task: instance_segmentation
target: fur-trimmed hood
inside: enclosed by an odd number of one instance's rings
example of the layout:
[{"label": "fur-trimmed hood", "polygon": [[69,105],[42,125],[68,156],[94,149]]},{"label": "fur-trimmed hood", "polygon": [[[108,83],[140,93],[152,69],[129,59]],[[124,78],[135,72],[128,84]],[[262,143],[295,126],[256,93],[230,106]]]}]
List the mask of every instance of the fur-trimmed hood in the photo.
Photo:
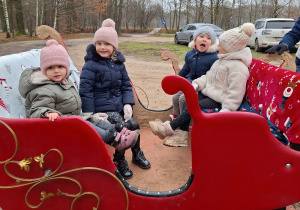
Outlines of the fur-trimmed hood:
[{"label": "fur-trimmed hood", "polygon": [[[84,58],[86,63],[89,60],[100,61],[108,58],[106,58],[101,57],[96,51],[96,48],[94,44],[89,44],[86,49],[87,54],[86,55]],[[119,63],[123,63],[125,62],[125,58],[121,52],[120,51],[116,51],[116,61],[114,62]]]},{"label": "fur-trimmed hood", "polygon": [[50,84],[54,84],[56,83],[61,85],[64,89],[68,89],[72,86],[73,86],[71,81],[69,79],[67,85],[65,85],[61,83],[51,81],[47,76],[43,74],[40,68],[29,68],[31,69],[26,69],[22,74],[20,78],[19,85],[19,91],[22,97],[25,98],[30,91],[40,86]]}]

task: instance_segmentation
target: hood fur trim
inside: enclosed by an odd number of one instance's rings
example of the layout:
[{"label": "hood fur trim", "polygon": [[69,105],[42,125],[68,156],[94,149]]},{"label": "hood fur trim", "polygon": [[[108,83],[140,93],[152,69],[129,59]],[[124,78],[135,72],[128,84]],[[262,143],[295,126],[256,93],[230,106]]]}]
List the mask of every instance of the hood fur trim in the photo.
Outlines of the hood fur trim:
[{"label": "hood fur trim", "polygon": [[37,70],[33,71],[31,75],[31,79],[32,83],[40,83],[44,81],[48,81],[49,79],[48,77],[41,72],[41,70]]}]

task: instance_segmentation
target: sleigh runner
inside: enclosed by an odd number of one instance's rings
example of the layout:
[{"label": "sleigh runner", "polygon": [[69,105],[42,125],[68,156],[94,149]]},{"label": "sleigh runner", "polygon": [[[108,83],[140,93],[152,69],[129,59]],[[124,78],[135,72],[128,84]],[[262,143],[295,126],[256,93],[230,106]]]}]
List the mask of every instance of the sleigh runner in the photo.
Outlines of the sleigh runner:
[{"label": "sleigh runner", "polygon": [[[192,170],[187,183],[180,188],[167,191],[149,191],[135,188],[120,177],[105,145],[89,124],[77,117],[60,118],[54,123],[44,119],[24,119],[21,106],[22,100],[17,91],[18,78],[23,68],[39,65],[39,49],[27,52],[0,57],[0,106],[0,140],[1,144],[0,155],[0,208],[5,209],[30,209],[34,208],[47,209],[59,208],[65,209],[207,209],[216,204],[223,209],[273,209],[289,205],[300,200],[300,192],[294,190],[300,174],[300,153],[281,144],[271,133],[265,117],[285,133],[290,141],[297,142],[300,133],[297,116],[299,91],[298,81],[300,77],[297,74],[254,59],[250,68],[251,73],[247,88],[248,101],[256,111],[260,111],[264,117],[252,113],[240,112],[205,114],[199,109],[197,95],[190,83],[178,76],[172,75],[165,77],[161,84],[166,93],[174,94],[181,89],[185,94],[188,109],[193,119],[191,132]],[[156,118],[167,119],[171,109],[158,111],[144,109],[137,100],[133,116],[138,120],[150,121]],[[47,38],[50,33],[53,38],[59,38],[59,33],[46,25],[41,32]],[[71,79],[76,86],[79,82],[79,72],[74,66]],[[17,69],[11,65],[20,65],[22,68]],[[283,180],[289,180],[293,185],[288,184]],[[263,109],[259,109],[259,104],[263,104]],[[6,59],[11,59],[8,63],[4,63]],[[140,115],[147,119],[139,119]]]}]

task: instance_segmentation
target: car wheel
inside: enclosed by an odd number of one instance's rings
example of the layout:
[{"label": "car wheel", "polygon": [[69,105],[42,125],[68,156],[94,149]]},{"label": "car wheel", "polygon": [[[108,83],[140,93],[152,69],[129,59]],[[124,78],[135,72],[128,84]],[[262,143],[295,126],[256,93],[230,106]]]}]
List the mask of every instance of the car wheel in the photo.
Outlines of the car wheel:
[{"label": "car wheel", "polygon": [[179,44],[178,37],[176,35],[174,38],[174,42],[175,44]]},{"label": "car wheel", "polygon": [[259,46],[259,43],[257,38],[255,41],[254,51],[256,52],[260,52],[262,50]]}]

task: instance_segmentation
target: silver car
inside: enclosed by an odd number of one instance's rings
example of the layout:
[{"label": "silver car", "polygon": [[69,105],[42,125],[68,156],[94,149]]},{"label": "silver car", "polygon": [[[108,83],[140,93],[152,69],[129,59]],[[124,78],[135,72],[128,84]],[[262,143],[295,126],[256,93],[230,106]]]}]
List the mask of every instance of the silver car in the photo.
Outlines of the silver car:
[{"label": "silver car", "polygon": [[176,33],[174,39],[175,44],[187,44],[191,41],[193,40],[193,35],[195,31],[199,28],[204,26],[208,26],[212,28],[218,37],[224,32],[222,29],[217,26],[213,24],[201,23],[192,23],[194,24],[190,24],[186,25],[183,29],[181,29],[177,32]]},{"label": "silver car", "polygon": [[[263,18],[255,21],[255,32],[251,37],[247,45],[254,48],[255,51],[258,52],[273,46],[278,45],[284,35],[291,30],[295,23],[295,19],[285,18]],[[296,48],[294,48],[290,51],[296,51]],[[298,47],[298,44],[295,46]]]}]

